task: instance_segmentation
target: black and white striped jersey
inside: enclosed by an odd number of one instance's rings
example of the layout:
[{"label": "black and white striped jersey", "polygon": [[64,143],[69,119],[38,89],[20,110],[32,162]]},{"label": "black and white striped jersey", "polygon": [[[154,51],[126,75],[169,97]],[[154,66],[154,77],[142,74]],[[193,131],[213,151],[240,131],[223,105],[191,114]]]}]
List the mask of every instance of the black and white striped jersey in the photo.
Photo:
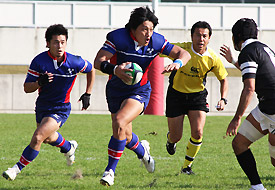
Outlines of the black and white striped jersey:
[{"label": "black and white striped jersey", "polygon": [[259,102],[259,107],[261,111],[267,114],[275,114],[275,55],[273,51],[266,45],[254,39],[247,39],[242,45],[242,49],[239,55],[238,60],[239,65],[242,73],[243,80],[250,78],[255,78],[255,91],[257,95]]}]

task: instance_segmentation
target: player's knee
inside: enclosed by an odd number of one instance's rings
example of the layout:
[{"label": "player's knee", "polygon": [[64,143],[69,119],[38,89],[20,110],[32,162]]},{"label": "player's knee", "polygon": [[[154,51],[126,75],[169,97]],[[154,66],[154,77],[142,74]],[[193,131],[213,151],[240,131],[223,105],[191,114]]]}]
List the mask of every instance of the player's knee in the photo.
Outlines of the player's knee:
[{"label": "player's knee", "polygon": [[172,133],[174,134],[170,133],[169,138],[171,142],[176,143],[181,140],[182,136],[182,134],[176,133]]},{"label": "player's knee", "polygon": [[240,151],[241,147],[240,149],[241,145],[241,144],[236,137],[235,137],[232,142],[232,147],[235,153],[241,152]]},{"label": "player's knee", "polygon": [[115,132],[116,130],[118,134],[126,135],[127,130],[126,126],[127,128],[127,124],[126,121],[122,118],[114,117],[112,121],[112,126]]},{"label": "player's knee", "polygon": [[124,116],[116,115],[115,118],[114,116],[112,121],[114,126],[115,125],[119,127],[124,127],[128,125],[129,121],[126,120]]},{"label": "player's knee", "polygon": [[203,132],[201,130],[197,130],[193,132],[192,131],[192,136],[193,138],[199,140],[197,139],[202,139],[203,135]]},{"label": "player's knee", "polygon": [[32,138],[31,143],[33,145],[35,145],[42,144],[44,140],[43,136],[39,134],[35,133]]},{"label": "player's knee", "polygon": [[48,144],[51,142],[48,138],[44,140],[43,143]]}]

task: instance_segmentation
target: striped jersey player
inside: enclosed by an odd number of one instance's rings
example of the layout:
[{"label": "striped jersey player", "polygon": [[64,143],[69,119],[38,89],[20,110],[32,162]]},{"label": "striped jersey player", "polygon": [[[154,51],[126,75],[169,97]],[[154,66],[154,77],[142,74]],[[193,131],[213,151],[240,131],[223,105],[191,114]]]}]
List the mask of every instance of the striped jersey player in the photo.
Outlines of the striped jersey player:
[{"label": "striped jersey player", "polygon": [[[230,62],[242,71],[243,87],[236,112],[227,129],[226,134],[230,136],[235,136],[232,142],[232,146],[238,162],[242,169],[249,179],[251,187],[250,190],[266,190],[260,178],[257,168],[255,159],[250,147],[252,144],[266,135],[268,135],[268,144],[270,156],[270,160],[273,166],[275,166],[275,66],[275,53],[265,44],[259,41],[258,40],[258,31],[256,22],[253,19],[245,18],[240,19],[233,25],[232,30],[233,37],[232,38],[235,50],[240,51],[237,62],[232,62],[232,56],[230,50],[226,45],[221,48],[222,55]],[[253,96],[254,92],[256,92],[258,100],[258,105],[253,109],[242,123],[241,122],[242,117]]]}]

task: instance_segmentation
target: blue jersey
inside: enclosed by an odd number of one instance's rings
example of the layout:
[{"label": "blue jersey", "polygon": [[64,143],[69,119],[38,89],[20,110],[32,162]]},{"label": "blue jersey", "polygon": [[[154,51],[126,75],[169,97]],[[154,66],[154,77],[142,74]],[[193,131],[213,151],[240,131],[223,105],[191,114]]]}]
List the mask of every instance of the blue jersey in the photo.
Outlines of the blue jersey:
[{"label": "blue jersey", "polygon": [[53,81],[45,86],[39,88],[39,95],[36,102],[36,110],[46,106],[48,110],[52,106],[66,104],[70,103],[70,94],[78,73],[80,72],[85,73],[89,73],[92,69],[92,64],[86,60],[82,59],[80,56],[76,56],[65,52],[64,55],[65,57],[63,62],[58,66],[57,60],[52,57],[49,51],[45,51],[38,55],[33,59],[29,68],[25,82],[34,82],[38,80],[39,74],[42,74],[46,72],[51,73],[54,75]]},{"label": "blue jersey", "polygon": [[[113,56],[110,61],[112,64],[119,65],[125,62],[133,62],[139,64],[143,70],[143,76],[140,82],[135,85],[127,85],[120,79],[116,75],[111,75],[107,85],[107,89],[110,93],[110,96],[119,96],[126,95],[130,92],[138,91],[140,88],[149,89],[150,85],[147,77],[148,73],[148,68],[154,58],[160,53],[167,55],[169,55],[174,45],[170,44],[162,35],[154,32],[152,36],[148,45],[147,46],[139,47],[136,39],[128,29],[124,28],[120,28],[111,32],[107,34],[107,39],[102,48],[102,49],[107,51],[113,54]],[[141,87],[145,85],[148,87]]]}]

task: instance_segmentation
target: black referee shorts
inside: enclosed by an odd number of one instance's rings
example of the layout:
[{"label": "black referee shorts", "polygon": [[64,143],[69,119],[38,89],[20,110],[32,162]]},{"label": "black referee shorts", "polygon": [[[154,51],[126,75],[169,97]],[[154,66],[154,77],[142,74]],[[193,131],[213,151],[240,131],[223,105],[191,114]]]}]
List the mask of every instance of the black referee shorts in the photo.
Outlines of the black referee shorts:
[{"label": "black referee shorts", "polygon": [[206,89],[200,92],[192,93],[182,93],[174,89],[170,85],[168,88],[166,99],[166,117],[176,117],[184,114],[187,115],[189,110],[199,110],[207,112],[205,113],[209,112],[209,106],[206,100],[208,93]]}]

